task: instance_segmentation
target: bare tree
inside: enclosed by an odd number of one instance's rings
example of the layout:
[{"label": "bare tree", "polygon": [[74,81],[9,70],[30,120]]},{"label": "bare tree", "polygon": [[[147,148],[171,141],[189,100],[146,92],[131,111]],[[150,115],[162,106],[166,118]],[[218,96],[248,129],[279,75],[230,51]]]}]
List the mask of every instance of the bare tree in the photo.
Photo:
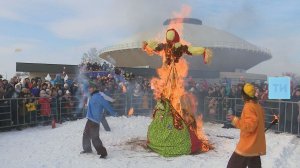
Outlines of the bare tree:
[{"label": "bare tree", "polygon": [[100,63],[102,63],[101,59],[100,59],[98,50],[95,48],[91,48],[88,52],[84,53],[82,59],[82,63],[90,62],[95,63],[95,62]]},{"label": "bare tree", "polygon": [[95,63],[103,64],[105,62],[109,64],[109,65],[113,65],[116,63],[114,62],[110,62],[101,58],[100,58],[99,54],[100,55],[99,51],[95,48],[91,48],[88,52],[84,53],[81,59],[81,63],[86,63],[88,62],[93,63],[97,62]]},{"label": "bare tree", "polygon": [[14,75],[19,78],[26,77],[30,76],[30,73],[28,72],[18,72]]}]

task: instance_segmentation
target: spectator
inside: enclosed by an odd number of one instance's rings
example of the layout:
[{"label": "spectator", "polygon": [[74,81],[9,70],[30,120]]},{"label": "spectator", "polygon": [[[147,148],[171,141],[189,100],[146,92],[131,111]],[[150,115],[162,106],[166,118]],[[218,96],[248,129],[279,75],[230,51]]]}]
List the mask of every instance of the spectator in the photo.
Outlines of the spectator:
[{"label": "spectator", "polygon": [[3,80],[3,84],[5,92],[4,97],[5,98],[12,98],[15,92],[15,89],[14,84],[10,83],[9,84],[7,80]]},{"label": "spectator", "polygon": [[133,107],[136,113],[142,112],[141,111],[141,109],[143,93],[141,85],[138,82],[137,84],[136,82],[135,87],[133,91],[133,95],[132,100],[134,102]]},{"label": "spectator", "polygon": [[[11,127],[11,123],[10,119],[11,117],[9,113],[8,115],[7,113],[10,109],[9,105],[9,101],[8,101],[4,99],[5,91],[4,86],[2,82],[2,80],[0,77],[0,128],[2,127],[6,127],[8,128],[4,128],[0,130],[7,130],[10,125]],[[5,112],[6,114],[4,114]],[[7,121],[4,121],[5,120]]]},{"label": "spectator", "polygon": [[40,97],[38,101],[40,105],[40,114],[42,117],[43,125],[48,125],[49,123],[49,121],[51,113],[51,109],[50,105],[51,99],[49,95],[47,95],[45,90],[41,90],[40,93]]},{"label": "spectator", "polygon": [[297,134],[298,133],[298,129],[299,125],[298,124],[299,116],[299,112],[300,96],[300,88],[295,88],[294,90],[294,94],[292,96],[292,102],[296,102],[292,104],[292,109],[293,107],[292,111],[289,111],[289,112],[291,116],[291,121],[290,119],[292,126],[291,131],[293,134]]},{"label": "spectator", "polygon": [[0,99],[3,99],[4,97],[5,92],[4,87],[2,84],[2,81],[0,81]]},{"label": "spectator", "polygon": [[35,98],[34,95],[28,93],[30,92],[28,90],[27,93],[28,94],[27,98],[25,102],[26,112],[26,116],[25,114],[26,118],[26,123],[28,123],[32,126],[36,125],[37,113],[37,109],[36,105],[37,103]]},{"label": "spectator", "polygon": [[50,103],[51,108],[52,120],[55,119],[55,121],[59,121],[60,119],[58,115],[58,105],[59,103],[58,98],[58,94],[56,90],[57,89],[53,87],[51,91],[51,105]]},{"label": "spectator", "polygon": [[45,91],[45,95],[46,93],[47,95],[46,90],[48,88],[48,84],[44,82],[43,84],[42,82],[41,89],[42,91],[43,89]]},{"label": "spectator", "polygon": [[38,87],[37,83],[34,82],[32,85],[31,93],[36,97],[39,97],[40,93],[40,89]]}]

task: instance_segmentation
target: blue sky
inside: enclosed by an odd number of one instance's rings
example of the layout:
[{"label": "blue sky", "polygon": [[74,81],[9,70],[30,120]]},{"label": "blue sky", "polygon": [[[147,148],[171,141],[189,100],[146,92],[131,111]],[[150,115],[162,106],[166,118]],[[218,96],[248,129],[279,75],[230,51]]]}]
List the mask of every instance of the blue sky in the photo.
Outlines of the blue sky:
[{"label": "blue sky", "polygon": [[[174,0],[167,0],[163,1],[157,0],[148,1],[140,0],[91,0],[87,1],[81,0],[30,0],[2,0],[0,3],[0,74],[11,76],[15,73],[15,62],[55,63],[79,64],[83,53],[94,47],[98,49],[115,44],[119,43],[133,35],[144,31],[150,27],[155,27],[162,26],[162,22],[167,18],[172,17],[172,13],[180,11],[182,5],[189,5],[192,9],[190,17],[200,18],[205,25],[211,26],[231,33],[248,41],[260,47],[269,49],[273,55],[273,59],[260,64],[249,70],[249,72],[276,75],[289,71],[299,74],[300,59],[299,55],[300,51],[300,18],[300,1],[294,0],[266,0],[262,1],[254,0],[190,0],[186,1]],[[15,52],[15,49],[21,49],[21,52]]]}]

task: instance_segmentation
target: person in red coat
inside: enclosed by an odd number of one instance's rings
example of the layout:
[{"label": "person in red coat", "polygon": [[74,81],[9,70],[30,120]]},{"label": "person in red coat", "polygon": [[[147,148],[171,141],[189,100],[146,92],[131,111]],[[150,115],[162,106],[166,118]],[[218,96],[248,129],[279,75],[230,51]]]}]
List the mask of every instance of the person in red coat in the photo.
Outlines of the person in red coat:
[{"label": "person in red coat", "polygon": [[40,97],[38,101],[40,105],[40,115],[42,116],[44,121],[48,119],[49,119],[51,112],[50,104],[51,100],[50,96],[49,98],[49,95],[46,94],[46,91],[42,90],[41,89],[40,96]]}]

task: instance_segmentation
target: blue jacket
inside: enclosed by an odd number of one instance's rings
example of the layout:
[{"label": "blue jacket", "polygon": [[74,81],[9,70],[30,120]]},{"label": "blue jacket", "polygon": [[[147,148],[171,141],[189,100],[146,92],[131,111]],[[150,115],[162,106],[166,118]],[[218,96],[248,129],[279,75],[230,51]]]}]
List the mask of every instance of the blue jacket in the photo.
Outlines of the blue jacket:
[{"label": "blue jacket", "polygon": [[100,124],[100,122],[102,119],[104,111],[104,108],[111,114],[109,115],[116,116],[116,112],[114,111],[110,105],[99,93],[99,91],[92,93],[90,100],[89,98],[87,113],[86,118],[98,124]]}]

